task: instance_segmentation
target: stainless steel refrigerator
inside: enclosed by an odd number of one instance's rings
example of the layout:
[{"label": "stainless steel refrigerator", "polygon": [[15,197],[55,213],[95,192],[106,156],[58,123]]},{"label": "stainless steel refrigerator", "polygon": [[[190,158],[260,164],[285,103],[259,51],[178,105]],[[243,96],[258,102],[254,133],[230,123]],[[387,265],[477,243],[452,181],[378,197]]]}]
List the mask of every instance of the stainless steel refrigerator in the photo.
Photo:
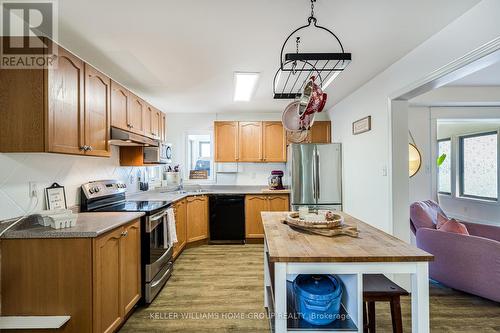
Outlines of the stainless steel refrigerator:
[{"label": "stainless steel refrigerator", "polygon": [[288,148],[287,174],[288,178],[288,183],[291,189],[291,205],[293,210],[297,210],[299,206],[305,206],[316,207],[319,209],[342,210],[342,172],[341,143],[333,143],[331,144],[290,144]]}]

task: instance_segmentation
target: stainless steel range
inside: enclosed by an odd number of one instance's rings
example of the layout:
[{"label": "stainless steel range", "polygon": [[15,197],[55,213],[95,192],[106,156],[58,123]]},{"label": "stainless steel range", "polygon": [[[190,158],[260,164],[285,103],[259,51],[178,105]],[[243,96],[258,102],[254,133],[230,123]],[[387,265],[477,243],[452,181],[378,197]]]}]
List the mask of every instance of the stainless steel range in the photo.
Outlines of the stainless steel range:
[{"label": "stainless steel range", "polygon": [[167,209],[172,202],[166,201],[127,201],[125,195],[127,184],[116,180],[103,180],[86,183],[81,186],[81,211],[94,212],[144,212],[145,216],[141,220],[141,251],[142,283],[142,303],[148,304],[151,303],[170,277],[173,269],[172,257],[173,249],[172,245],[168,238]]}]

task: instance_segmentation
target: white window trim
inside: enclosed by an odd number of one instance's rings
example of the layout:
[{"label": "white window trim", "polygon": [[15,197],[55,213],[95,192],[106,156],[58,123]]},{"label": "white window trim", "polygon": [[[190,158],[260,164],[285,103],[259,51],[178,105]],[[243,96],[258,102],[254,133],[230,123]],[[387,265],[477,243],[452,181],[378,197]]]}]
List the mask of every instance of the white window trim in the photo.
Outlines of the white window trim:
[{"label": "white window trim", "polygon": [[[496,129],[497,133],[497,200],[492,200],[463,196],[460,195],[460,174],[459,165],[460,161],[459,157],[460,151],[460,138],[464,136],[486,133],[496,131],[494,130],[467,133],[451,136],[451,184],[451,194],[439,193],[438,188],[438,172],[436,169],[435,179],[437,195],[463,201],[472,202],[488,205],[500,206],[500,134],[500,128]],[[438,146],[438,140],[436,140],[436,153],[439,151]]]},{"label": "white window trim", "polygon": [[[214,158],[215,151],[214,142],[214,135],[213,131],[209,130],[192,130],[184,132],[185,162],[183,174],[183,184],[216,184],[216,176]],[[188,165],[188,161],[190,160],[189,151],[189,143],[188,136],[191,135],[210,135],[211,151],[211,156],[210,163],[211,173],[208,179],[189,179],[190,169]]]}]

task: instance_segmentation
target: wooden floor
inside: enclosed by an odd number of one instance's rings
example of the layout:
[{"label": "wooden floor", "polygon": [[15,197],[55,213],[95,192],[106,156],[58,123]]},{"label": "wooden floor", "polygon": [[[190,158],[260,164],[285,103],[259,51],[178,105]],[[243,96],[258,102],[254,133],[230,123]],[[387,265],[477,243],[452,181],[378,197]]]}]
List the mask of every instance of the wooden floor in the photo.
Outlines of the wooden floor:
[{"label": "wooden floor", "polygon": [[[268,322],[264,317],[263,300],[263,246],[258,243],[248,245],[206,245],[185,250],[176,262],[173,275],[164,289],[149,307],[137,309],[119,332],[268,332]],[[430,295],[431,332],[491,333],[500,331],[500,304],[452,290],[436,284],[431,284]],[[389,309],[385,304],[377,303],[377,332],[391,332]],[[410,299],[407,297],[402,300],[403,319],[406,332],[411,332],[410,315]]]}]

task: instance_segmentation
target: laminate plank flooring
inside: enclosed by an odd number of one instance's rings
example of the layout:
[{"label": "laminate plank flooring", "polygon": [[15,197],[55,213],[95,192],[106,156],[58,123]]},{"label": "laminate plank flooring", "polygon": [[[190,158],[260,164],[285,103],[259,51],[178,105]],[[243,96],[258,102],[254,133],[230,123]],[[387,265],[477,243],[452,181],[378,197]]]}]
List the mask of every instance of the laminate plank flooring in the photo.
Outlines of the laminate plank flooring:
[{"label": "laminate plank flooring", "polygon": [[[263,244],[248,244],[246,245],[205,245],[185,250],[176,261],[173,274],[167,285],[148,308],[137,308],[119,332],[188,332],[268,332],[268,324],[263,306]],[[443,333],[487,333],[500,332],[500,304],[450,289],[431,282],[430,297],[431,332]],[[392,332],[389,304],[377,303],[377,332]],[[403,324],[405,332],[411,332],[410,309],[410,297],[402,297]]]}]

